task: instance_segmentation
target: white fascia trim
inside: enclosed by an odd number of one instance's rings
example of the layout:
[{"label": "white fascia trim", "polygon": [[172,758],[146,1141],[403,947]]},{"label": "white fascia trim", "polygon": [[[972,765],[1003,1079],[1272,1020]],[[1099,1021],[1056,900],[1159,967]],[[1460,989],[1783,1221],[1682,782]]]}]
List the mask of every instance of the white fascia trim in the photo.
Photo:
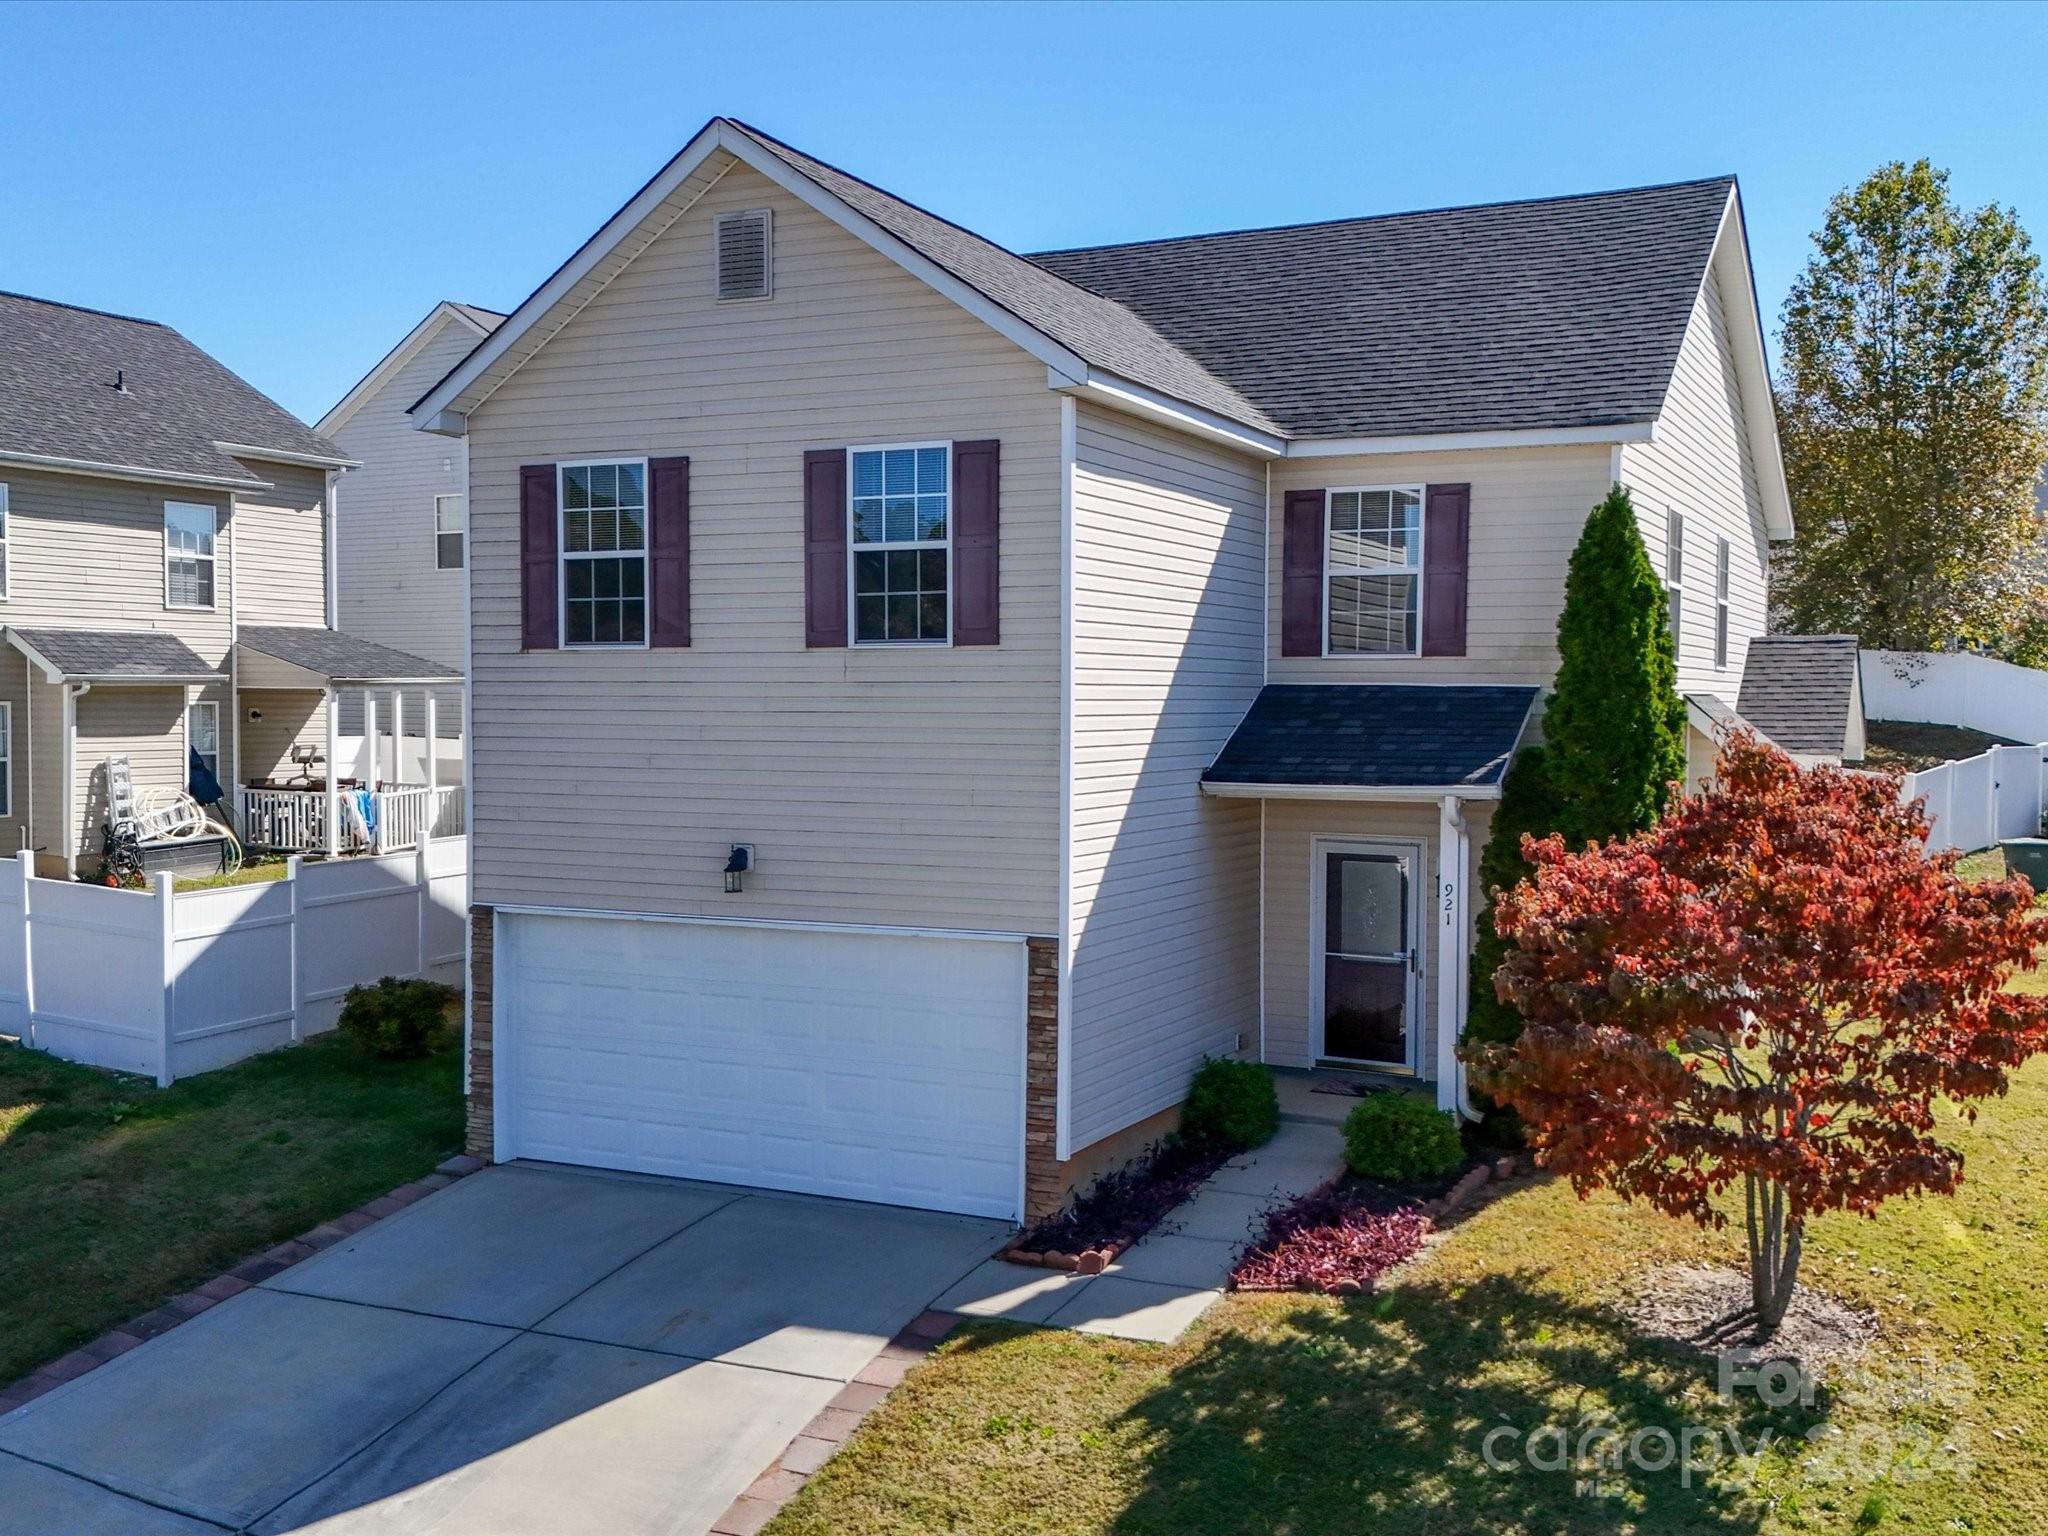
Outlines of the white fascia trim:
[{"label": "white fascia trim", "polygon": [[314,427],[319,435],[331,437],[378,391],[389,377],[406,365],[451,321],[470,329],[479,339],[491,333],[448,301],[440,302],[347,393]]},{"label": "white fascia trim", "polygon": [[274,489],[274,483],[253,478],[233,478],[199,475],[157,469],[8,451],[0,454],[0,465],[90,477],[222,491]]},{"label": "white fascia trim", "polygon": [[60,684],[66,681],[65,674],[34,647],[14,627],[10,626],[3,631],[6,640],[32,663],[41,670],[47,682]]},{"label": "white fascia trim", "polygon": [[237,457],[307,467],[334,469],[352,469],[362,467],[362,462],[342,456],[309,454],[235,443],[216,441],[212,446]]},{"label": "white fascia trim", "polygon": [[1295,439],[1288,442],[1284,454],[1290,458],[1314,458],[1363,455],[1586,445],[1652,441],[1655,430],[1654,422],[1647,422],[1576,428],[1509,429],[1493,431],[1409,434],[1396,436],[1337,439]]},{"label": "white fascia trim", "polygon": [[1729,285],[1734,285],[1749,323],[1730,322],[1727,327],[1742,404],[1742,414],[1758,484],[1767,535],[1775,541],[1792,538],[1794,522],[1784,468],[1746,229],[1737,186],[1731,186],[1714,247],[1701,282],[1701,292],[1717,270],[1722,278],[1723,309],[1726,316]]},{"label": "white fascia trim", "polygon": [[955,940],[1020,945],[1026,943],[1026,934],[977,930],[957,930],[906,926],[853,924],[797,920],[651,913],[604,909],[589,909],[512,903],[492,904],[493,913],[679,925],[717,926],[876,936]]},{"label": "white fascia trim", "polygon": [[1500,799],[1500,786],[1427,785],[1413,786],[1311,785],[1203,782],[1202,793],[1221,798],[1289,799],[1374,802],[1438,802],[1448,796],[1468,801],[1491,801]]},{"label": "white fascia trim", "polygon": [[724,122],[716,120],[705,128],[494,332],[409,412],[418,428],[460,436],[459,422],[476,403],[444,419],[477,380],[628,238],[691,175],[718,151],[731,155],[882,254],[1043,363],[1077,379],[1086,376],[1084,360],[956,278]]},{"label": "white fascia trim", "polygon": [[1227,418],[1187,404],[1172,397],[1105,372],[1084,367],[1079,377],[1071,377],[1059,368],[1048,365],[1048,389],[1181,430],[1188,434],[1269,460],[1285,456],[1289,447],[1286,439],[1239,425]]}]

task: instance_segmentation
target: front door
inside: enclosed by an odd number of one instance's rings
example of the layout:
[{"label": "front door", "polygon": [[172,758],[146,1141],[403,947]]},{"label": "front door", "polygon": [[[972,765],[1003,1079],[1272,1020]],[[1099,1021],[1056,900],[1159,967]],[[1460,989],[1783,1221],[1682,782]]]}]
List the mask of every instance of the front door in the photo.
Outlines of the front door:
[{"label": "front door", "polygon": [[1415,907],[1419,854],[1414,845],[1320,842],[1316,843],[1315,999],[1319,1058],[1400,1072],[1413,1071],[1412,1043],[1413,1001],[1421,940]]}]

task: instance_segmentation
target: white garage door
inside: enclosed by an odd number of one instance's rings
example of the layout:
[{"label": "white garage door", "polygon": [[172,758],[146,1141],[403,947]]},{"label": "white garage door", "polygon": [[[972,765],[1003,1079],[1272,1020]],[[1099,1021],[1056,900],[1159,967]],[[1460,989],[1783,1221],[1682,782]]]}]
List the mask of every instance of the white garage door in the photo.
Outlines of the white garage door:
[{"label": "white garage door", "polygon": [[494,1018],[498,1153],[993,1216],[1016,1217],[1021,1198],[1024,953],[1021,943],[505,913],[500,919]]}]

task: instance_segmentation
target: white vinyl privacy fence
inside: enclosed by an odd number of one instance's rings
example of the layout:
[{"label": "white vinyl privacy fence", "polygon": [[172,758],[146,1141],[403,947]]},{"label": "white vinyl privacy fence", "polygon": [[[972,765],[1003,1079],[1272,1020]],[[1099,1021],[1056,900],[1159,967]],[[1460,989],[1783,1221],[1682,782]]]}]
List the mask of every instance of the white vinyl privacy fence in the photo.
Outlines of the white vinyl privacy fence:
[{"label": "white vinyl privacy fence", "polygon": [[2040,746],[1999,746],[1979,755],[1903,776],[1900,791],[1903,801],[1923,797],[1932,826],[1929,841],[1930,850],[1956,849],[1967,852],[1987,848],[2004,838],[2040,836],[2043,813],[2048,810],[2048,743]]},{"label": "white vinyl privacy fence", "polygon": [[170,876],[159,875],[153,891],[138,892],[36,877],[29,854],[0,863],[0,1030],[68,1060],[152,1076],[160,1086],[332,1028],[349,987],[388,975],[461,982],[467,895],[467,838],[425,843],[406,854],[311,863],[293,860],[286,878],[272,883],[177,891]]},{"label": "white vinyl privacy fence", "polygon": [[1973,654],[1863,651],[1859,659],[1865,715],[1870,720],[1938,723],[1967,728],[2021,743],[2048,740],[2048,672]]}]

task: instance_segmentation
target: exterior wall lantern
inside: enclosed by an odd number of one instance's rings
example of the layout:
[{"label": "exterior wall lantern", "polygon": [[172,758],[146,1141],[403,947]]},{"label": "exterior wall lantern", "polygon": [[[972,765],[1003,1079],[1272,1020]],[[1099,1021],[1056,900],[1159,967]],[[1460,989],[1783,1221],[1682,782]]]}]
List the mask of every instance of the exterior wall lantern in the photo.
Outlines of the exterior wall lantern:
[{"label": "exterior wall lantern", "polygon": [[736,844],[731,846],[729,856],[724,866],[724,889],[727,894],[740,893],[743,889],[743,878],[753,868],[753,845]]}]

